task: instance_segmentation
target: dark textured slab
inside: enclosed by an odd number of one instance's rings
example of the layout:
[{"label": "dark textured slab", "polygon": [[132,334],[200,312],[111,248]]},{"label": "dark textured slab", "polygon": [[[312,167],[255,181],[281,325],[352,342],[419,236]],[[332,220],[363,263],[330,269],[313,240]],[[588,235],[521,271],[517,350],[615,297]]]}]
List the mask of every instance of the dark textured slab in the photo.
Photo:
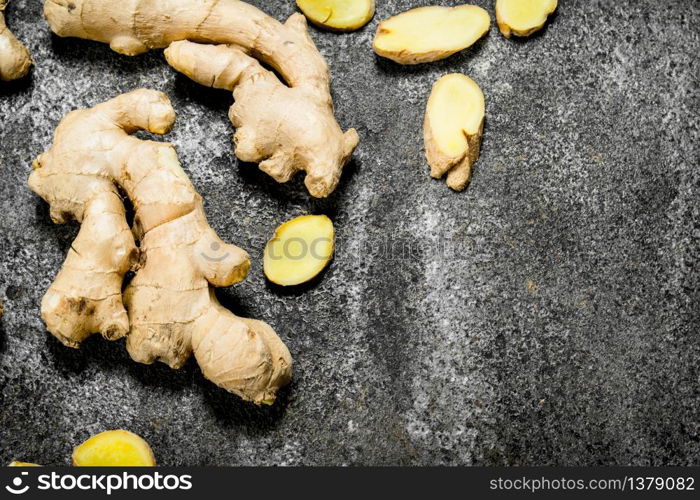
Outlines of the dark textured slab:
[{"label": "dark textured slab", "polygon": [[[52,37],[42,17],[39,0],[15,0],[8,10],[8,23],[31,49],[37,64],[29,80],[0,87],[0,296],[7,312],[0,322],[0,463],[16,458],[50,464],[67,464],[72,447],[93,432],[121,427],[140,433],[151,443],[161,464],[700,464],[699,286],[700,180],[698,147],[699,3],[692,1],[563,1],[549,28],[528,40],[503,40],[494,25],[485,39],[467,51],[433,65],[402,67],[373,56],[370,43],[378,20],[426,1],[379,1],[375,20],[361,32],[340,35],[311,30],[333,71],[336,106],[341,124],[358,128],[363,140],[337,192],[327,201],[309,199],[299,179],[281,187],[249,165],[237,166],[230,144],[232,130],[226,116],[231,95],[202,88],[170,70],[159,51],[136,58],[120,57],[98,43]],[[32,159],[49,146],[54,127],[66,112],[144,85],[167,92],[179,113],[178,124],[167,139],[177,146],[182,163],[206,200],[209,219],[222,236],[250,251],[255,261],[248,281],[219,295],[235,312],[270,321],[290,347],[296,361],[294,382],[274,408],[256,409],[206,382],[193,363],[176,373],[164,366],[140,366],[129,359],[123,344],[92,338],[80,352],[66,349],[46,333],[39,317],[39,300],[58,269],[77,228],[52,226],[45,205],[25,187]],[[481,85],[488,103],[483,149],[471,187],[460,194],[429,178],[422,150],[422,111],[431,85],[442,74],[462,70]],[[337,223],[339,254],[321,282],[305,290],[286,294],[264,282],[260,257],[266,239],[281,221],[305,213],[327,213]],[[254,2],[281,20],[294,11],[293,1]],[[493,1],[475,1],[493,13]]]}]

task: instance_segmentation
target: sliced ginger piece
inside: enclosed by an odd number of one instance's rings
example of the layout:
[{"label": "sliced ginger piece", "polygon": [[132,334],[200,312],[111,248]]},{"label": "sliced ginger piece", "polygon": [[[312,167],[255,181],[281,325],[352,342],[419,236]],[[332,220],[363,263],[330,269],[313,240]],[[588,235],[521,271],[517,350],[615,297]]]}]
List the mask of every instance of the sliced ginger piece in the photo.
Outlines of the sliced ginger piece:
[{"label": "sliced ginger piece", "polygon": [[505,38],[509,38],[513,35],[524,37],[530,35],[543,27],[549,15],[555,11],[557,7],[557,0],[496,0],[496,16],[499,29]]},{"label": "sliced ginger piece", "polygon": [[297,5],[311,23],[317,26],[334,31],[340,31],[344,32],[358,30],[369,22],[375,14],[375,0],[297,0]]},{"label": "sliced ginger piece", "polygon": [[284,286],[298,285],[309,281],[323,271],[332,258],[334,250],[334,240],[335,234],[332,221],[326,215],[310,215],[296,218],[284,223],[278,227],[273,237],[266,245],[264,256],[264,272],[267,278],[273,283]]},{"label": "sliced ginger piece", "polygon": [[374,50],[379,55],[390,59],[400,64],[409,65],[440,60],[469,47],[488,32],[490,25],[490,18],[487,11],[477,6],[469,5],[462,5],[454,7],[435,6],[419,7],[399,14],[380,23],[374,40]]},{"label": "sliced ginger piece", "polygon": [[13,461],[7,466],[12,467],[41,467],[41,465],[35,463],[31,463],[19,461]]},{"label": "sliced ginger piece", "polygon": [[142,466],[155,466],[156,462],[151,448],[143,438],[131,432],[124,430],[111,430],[97,434],[75,448],[72,457],[74,466],[110,466],[119,467]]},{"label": "sliced ginger piece", "polygon": [[451,189],[462,191],[471,180],[472,166],[479,156],[481,143],[485,110],[484,96],[479,86],[470,78],[462,74],[450,74],[442,77],[433,86],[426,109],[424,124],[424,137],[427,160],[431,168],[431,177],[440,178],[447,174],[447,184]]}]

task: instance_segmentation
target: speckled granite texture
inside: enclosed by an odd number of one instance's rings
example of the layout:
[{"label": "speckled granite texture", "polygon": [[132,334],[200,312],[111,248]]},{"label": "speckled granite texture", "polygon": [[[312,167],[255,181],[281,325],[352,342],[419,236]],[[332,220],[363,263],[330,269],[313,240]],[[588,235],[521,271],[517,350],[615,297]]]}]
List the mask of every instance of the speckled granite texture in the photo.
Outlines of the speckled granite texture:
[{"label": "speckled granite texture", "polygon": [[[341,35],[311,30],[332,69],[334,95],[340,124],[357,128],[363,140],[335,195],[324,201],[309,199],[300,179],[279,186],[251,165],[237,165],[231,146],[232,129],[225,115],[232,96],[196,85],[168,68],[160,51],[134,58],[118,56],[99,43],[53,37],[42,18],[40,0],[13,0],[7,22],[32,51],[37,65],[29,79],[0,87],[0,296],[7,312],[0,322],[0,463],[14,458],[65,465],[74,445],[99,430],[122,427],[139,433],[152,443],[159,463],[173,465],[334,464],[700,464],[700,272],[698,267],[700,226],[699,101],[700,3],[691,0],[647,1],[563,0],[548,29],[527,40],[505,40],[493,25],[487,37],[470,49],[439,63],[404,68],[374,56],[370,43],[379,19],[428,1],[379,0],[375,19],[362,31]],[[294,381],[274,408],[255,408],[205,381],[193,362],[180,371],[132,363],[122,345],[94,337],[80,351],[68,350],[47,334],[39,317],[39,301],[58,269],[78,228],[51,224],[46,205],[25,186],[32,159],[49,146],[54,128],[64,114],[141,86],[166,91],[179,114],[175,130],[165,138],[176,145],[183,165],[204,197],[212,224],[223,237],[249,250],[255,261],[247,281],[218,295],[234,311],[270,322],[289,346],[296,361]],[[459,194],[429,177],[422,147],[422,112],[433,81],[456,70],[474,77],[487,97],[487,116],[482,153],[470,188]],[[337,224],[338,256],[320,281],[301,290],[283,291],[264,282],[260,256],[267,238],[281,221],[306,213],[327,213]],[[280,20],[295,12],[293,1],[252,1]],[[493,14],[493,0],[475,1]]]}]

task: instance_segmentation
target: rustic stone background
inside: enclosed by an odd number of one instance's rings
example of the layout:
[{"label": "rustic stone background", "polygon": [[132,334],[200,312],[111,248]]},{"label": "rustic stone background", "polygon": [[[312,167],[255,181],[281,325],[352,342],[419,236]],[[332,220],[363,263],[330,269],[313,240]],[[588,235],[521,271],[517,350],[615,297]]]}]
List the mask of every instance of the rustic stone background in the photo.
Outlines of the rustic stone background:
[{"label": "rustic stone background", "polygon": [[[339,35],[312,29],[312,35],[331,65],[338,121],[358,129],[363,140],[335,195],[324,201],[309,199],[299,178],[288,185],[277,185],[251,165],[238,165],[231,148],[232,129],[225,115],[232,96],[196,85],[167,67],[160,50],[137,58],[121,57],[99,43],[53,37],[42,17],[40,0],[14,0],[7,12],[9,25],[30,48],[37,63],[29,79],[0,86],[0,296],[6,312],[0,323],[0,463],[16,458],[48,464],[67,464],[72,447],[96,431],[123,427],[143,435],[153,446],[159,463],[168,465],[299,464],[700,464],[699,205],[700,193],[698,99],[700,3],[688,0],[644,1],[563,0],[547,29],[527,40],[505,40],[493,25],[488,36],[471,48],[440,63],[404,68],[374,56],[370,42],[379,20],[427,1],[379,0],[375,19],[360,32]],[[25,186],[32,159],[49,147],[54,127],[67,112],[141,86],[168,93],[179,115],[175,130],[164,139],[175,143],[184,167],[205,199],[214,229],[252,254],[255,263],[247,281],[218,295],[235,312],[269,321],[288,344],[296,361],[294,382],[273,408],[256,408],[206,382],[193,362],[177,373],[164,366],[143,366],[130,361],[123,344],[92,338],[80,351],[68,350],[47,334],[39,317],[39,301],[57,271],[78,228],[51,224],[46,205]],[[473,76],[486,94],[487,116],[482,153],[470,189],[457,194],[429,176],[422,148],[422,113],[432,83],[443,74],[457,71]],[[301,290],[283,291],[266,284],[260,268],[264,243],[280,222],[305,213],[328,213],[337,226],[339,253],[321,280]],[[253,1],[280,20],[295,12],[292,0]],[[475,2],[493,12],[493,0]]]}]

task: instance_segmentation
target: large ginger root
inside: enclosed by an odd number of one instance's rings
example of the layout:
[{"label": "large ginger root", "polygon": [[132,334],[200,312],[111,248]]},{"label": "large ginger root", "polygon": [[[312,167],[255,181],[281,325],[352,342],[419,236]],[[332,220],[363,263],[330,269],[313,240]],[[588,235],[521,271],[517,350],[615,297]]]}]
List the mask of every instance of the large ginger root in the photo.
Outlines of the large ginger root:
[{"label": "large ginger root", "polygon": [[479,158],[485,111],[484,95],[478,85],[470,78],[462,74],[450,74],[442,77],[434,85],[427,104],[424,123],[424,139],[427,159],[431,169],[431,177],[440,178],[447,172],[447,183],[450,188],[457,190],[463,190],[471,179],[472,165]]},{"label": "large ginger root", "polygon": [[[307,189],[315,197],[327,197],[337,186],[343,168],[360,140],[354,128],[343,133],[334,117],[328,67],[309,36],[305,18],[300,14],[292,15],[284,25],[248,4],[234,0],[129,0],[118,6],[111,0],[46,0],[43,10],[51,28],[58,36],[73,36],[109,43],[112,49],[125,55],[137,55],[150,49],[167,47],[173,42],[187,40],[194,42],[232,45],[229,51],[192,43],[185,49],[169,51],[168,62],[202,84],[213,86],[215,81],[208,79],[233,63],[232,75],[220,78],[224,88],[246,87],[237,93],[230,115],[237,130],[235,136],[236,154],[242,161],[261,162],[261,168],[279,182],[286,182],[296,171],[305,171]],[[270,74],[266,76],[253,57],[278,71],[289,88]],[[221,56],[224,61],[208,59],[212,56]]]},{"label": "large ginger root", "polygon": [[312,23],[317,26],[334,31],[339,31],[344,32],[358,30],[369,22],[375,14],[375,0],[296,0],[297,6]]},{"label": "large ginger root", "polygon": [[111,430],[97,434],[75,448],[72,455],[73,466],[92,467],[147,467],[156,465],[154,454],[147,442],[139,436],[126,430]]},{"label": "large ginger root", "polygon": [[455,7],[433,6],[421,7],[409,10],[381,22],[378,26],[373,46],[377,54],[404,65],[412,65],[440,60],[469,47],[488,32],[490,25],[490,18],[487,11],[477,6],[469,5],[463,5]]},{"label": "large ginger root", "polygon": [[10,0],[0,0],[0,80],[7,81],[18,79],[24,77],[28,72],[33,63],[29,52],[27,48],[19,42],[5,24],[4,11]]},{"label": "large ginger root", "polygon": [[513,35],[524,37],[530,35],[543,27],[549,15],[555,11],[557,7],[557,0],[496,0],[496,16],[499,29],[502,34],[505,38],[509,38]]},{"label": "large ginger root", "polygon": [[[229,286],[245,278],[250,265],[246,252],[221,240],[207,223],[202,200],[180,166],[173,145],[141,140],[128,135],[140,129],[159,134],[169,132],[176,116],[165,94],[141,88],[93,107],[68,114],[57,127],[52,148],[37,159],[29,181],[30,187],[50,204],[50,215],[57,224],[73,219],[81,223],[81,229],[68,254],[64,265],[42,301],[42,316],[49,331],[66,345],[74,348],[97,331],[109,340],[127,336],[127,349],[134,360],[145,363],[160,361],[179,369],[193,353],[205,377],[229,391],[255,403],[272,402],[278,389],[291,378],[291,357],[286,347],[266,323],[237,317],[220,305],[214,296],[213,286]],[[119,188],[131,199],[135,213],[133,235],[127,223]],[[125,273],[131,269],[137,272],[122,296],[122,284]],[[134,237],[140,241],[138,249]]]},{"label": "large ginger root", "polygon": [[273,237],[266,245],[264,256],[264,272],[267,278],[273,283],[284,286],[298,285],[310,281],[325,269],[333,257],[335,233],[332,221],[326,215],[311,215],[294,218],[278,227]]},{"label": "large ginger root", "polygon": [[166,59],[171,66],[201,84],[233,91],[235,101],[229,112],[229,118],[237,130],[235,136],[237,158],[249,162],[261,162],[258,167],[279,182],[287,182],[299,169],[307,172],[305,183],[312,196],[324,197],[331,193],[339,182],[341,171],[340,165],[348,160],[358,142],[358,137],[354,130],[343,133],[334,118],[330,102],[315,102],[316,90],[304,86],[289,87],[281,83],[277,77],[239,49],[224,45],[203,45],[187,41],[173,42],[165,51]]}]

